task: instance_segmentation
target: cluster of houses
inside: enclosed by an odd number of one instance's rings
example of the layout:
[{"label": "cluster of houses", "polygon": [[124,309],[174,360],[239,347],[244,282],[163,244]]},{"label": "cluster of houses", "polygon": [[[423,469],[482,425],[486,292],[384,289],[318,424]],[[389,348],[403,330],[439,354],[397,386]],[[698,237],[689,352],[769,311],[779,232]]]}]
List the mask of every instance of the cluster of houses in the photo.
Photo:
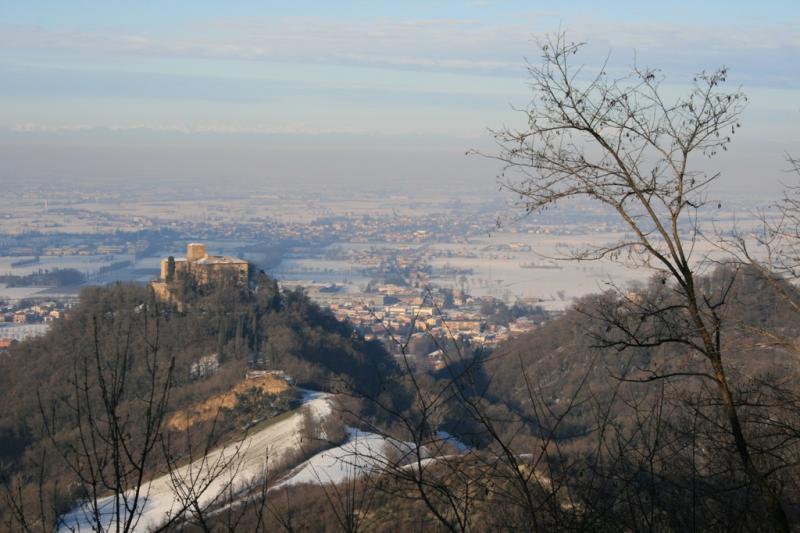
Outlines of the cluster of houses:
[{"label": "cluster of houses", "polygon": [[522,317],[505,324],[494,323],[481,315],[474,305],[469,309],[442,309],[436,306],[428,306],[398,303],[391,305],[375,305],[347,302],[343,303],[330,303],[329,307],[339,320],[351,322],[365,338],[381,340],[392,351],[398,352],[396,340],[408,341],[403,355],[419,359],[426,358],[429,364],[437,369],[446,365],[440,349],[429,350],[432,340],[434,346],[444,344],[451,340],[474,347],[491,347],[499,343],[532,330],[538,326],[538,321],[528,317]]},{"label": "cluster of houses", "polygon": [[[398,357],[405,356],[439,369],[447,363],[437,347],[455,341],[464,346],[490,348],[509,339],[533,330],[548,316],[545,312],[529,316],[510,317],[506,320],[498,321],[496,316],[486,316],[481,310],[488,297],[474,297],[460,289],[422,288],[388,283],[372,284],[367,292],[350,292],[344,287],[335,287],[316,285],[305,285],[306,294],[319,304],[328,309],[341,321],[348,321],[368,340],[381,340],[386,348]],[[405,349],[400,353],[397,340],[405,343]]]},{"label": "cluster of houses", "polygon": [[0,302],[0,351],[6,351],[13,342],[21,341],[31,337],[42,335],[47,332],[52,322],[63,317],[74,302],[48,301],[46,302],[26,303]]}]

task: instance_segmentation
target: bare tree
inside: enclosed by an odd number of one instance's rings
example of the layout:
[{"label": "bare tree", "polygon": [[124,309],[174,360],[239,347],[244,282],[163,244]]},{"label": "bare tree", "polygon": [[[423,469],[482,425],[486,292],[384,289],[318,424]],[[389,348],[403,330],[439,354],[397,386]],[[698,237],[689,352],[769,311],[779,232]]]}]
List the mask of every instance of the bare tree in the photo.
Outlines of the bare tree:
[{"label": "bare tree", "polygon": [[[97,315],[92,318],[93,338],[88,351],[80,350],[75,354],[71,379],[73,398],[49,403],[49,408],[41,398],[40,407],[45,429],[53,446],[89,496],[77,520],[84,521],[96,530],[132,531],[138,523],[147,494],[145,482],[158,451],[171,388],[174,359],[163,354],[160,349],[158,310],[152,312],[153,302],[142,304],[133,313],[123,312],[124,317],[110,320],[99,326]],[[75,443],[59,441],[55,428],[55,418],[60,410],[74,420],[78,436]],[[140,365],[147,368],[144,375],[133,377],[134,360],[141,357]],[[99,334],[99,327],[114,329],[114,342]],[[59,519],[62,526],[69,528],[74,525]]]},{"label": "bare tree", "polygon": [[[778,529],[789,531],[789,523],[780,496],[753,458],[726,369],[721,333],[725,289],[714,296],[704,294],[696,284],[698,258],[694,247],[699,234],[697,217],[706,200],[707,186],[719,176],[696,170],[694,159],[713,156],[728,147],[747,99],[740,90],[724,91],[727,69],[696,75],[687,94],[673,101],[665,98],[660,72],[634,66],[628,76],[612,79],[605,63],[592,74],[585,66],[573,63],[582,45],[570,42],[560,33],[542,43],[542,64],[528,66],[534,99],[526,111],[527,128],[521,131],[505,128],[493,131],[500,153],[488,155],[505,164],[499,179],[501,187],[517,195],[521,209],[531,213],[565,200],[588,200],[603,205],[616,214],[627,233],[617,242],[571,250],[565,258],[579,260],[615,259],[635,267],[653,269],[671,289],[673,296],[643,313],[634,305],[620,311],[636,318],[680,327],[619,328],[625,320],[613,319],[614,345],[620,348],[677,344],[704,357],[709,371],[686,373],[714,383],[742,469],[752,485],[758,490]],[[651,375],[650,380],[680,376],[681,369],[668,375]],[[637,303],[621,294],[620,302]]]},{"label": "bare tree", "polygon": [[[71,359],[71,374],[63,377],[67,393],[62,395],[41,394],[38,399],[42,427],[49,446],[43,447],[38,476],[38,505],[31,506],[18,484],[2,479],[5,499],[13,515],[8,528],[22,531],[83,530],[128,532],[148,528],[159,530],[195,525],[207,531],[207,517],[235,525],[246,512],[262,513],[266,505],[266,489],[259,491],[242,483],[240,472],[248,431],[243,432],[239,439],[218,449],[217,415],[201,437],[189,429],[174,443],[166,423],[174,381],[175,356],[162,345],[163,310],[151,292],[147,300],[91,316],[87,323],[89,335],[76,340],[68,354]],[[68,496],[45,491],[51,484],[46,477],[48,468],[61,472],[61,479],[72,479]],[[159,496],[173,502],[168,512],[148,516],[148,507]],[[269,479],[265,470],[257,487],[264,488]]]}]

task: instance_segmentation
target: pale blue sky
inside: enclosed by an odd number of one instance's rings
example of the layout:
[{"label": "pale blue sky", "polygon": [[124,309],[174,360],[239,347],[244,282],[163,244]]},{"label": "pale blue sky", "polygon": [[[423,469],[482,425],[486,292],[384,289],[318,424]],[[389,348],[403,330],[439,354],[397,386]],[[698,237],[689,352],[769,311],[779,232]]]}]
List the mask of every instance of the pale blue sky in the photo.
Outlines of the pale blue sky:
[{"label": "pale blue sky", "polygon": [[[0,1],[0,155],[5,161],[0,180],[28,177],[62,179],[118,179],[146,177],[213,177],[222,172],[259,179],[267,163],[282,160],[267,177],[280,181],[286,175],[326,173],[325,161],[293,168],[289,154],[309,146],[342,159],[342,173],[370,180],[416,178],[457,180],[466,171],[462,162],[450,164],[467,149],[487,142],[485,128],[519,120],[508,105],[524,106],[529,97],[524,78],[524,58],[537,56],[533,40],[561,28],[575,40],[588,41],[587,62],[612,52],[612,66],[622,69],[631,64],[635,51],[638,62],[662,68],[678,84],[699,70],[728,65],[733,85],[741,84],[751,98],[741,134],[728,161],[734,183],[746,188],[756,174],[767,174],[769,183],[778,183],[784,151],[800,152],[800,9],[791,1],[709,2],[526,2],[509,0],[368,2],[298,1],[132,1]],[[414,151],[440,152],[439,164],[415,162]],[[476,165],[474,179],[492,183],[486,165]],[[146,160],[136,173],[130,159]],[[231,158],[230,150],[248,154]],[[383,156],[394,164],[380,165]]]}]

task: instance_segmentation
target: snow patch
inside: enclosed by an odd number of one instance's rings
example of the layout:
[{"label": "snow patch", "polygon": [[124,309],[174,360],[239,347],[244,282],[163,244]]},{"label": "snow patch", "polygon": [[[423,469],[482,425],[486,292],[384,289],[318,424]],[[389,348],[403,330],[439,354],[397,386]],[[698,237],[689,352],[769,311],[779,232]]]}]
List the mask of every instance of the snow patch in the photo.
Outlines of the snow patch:
[{"label": "snow patch", "polygon": [[341,483],[390,466],[400,466],[412,464],[421,459],[427,460],[429,456],[428,450],[421,446],[418,454],[413,443],[402,441],[381,435],[352,428],[348,428],[349,439],[344,444],[318,453],[297,467],[288,478],[277,484],[274,488],[296,485],[305,483],[316,484]]},{"label": "snow patch", "polygon": [[463,454],[471,451],[471,448],[454,436],[445,431],[439,430],[436,435],[445,443],[450,444],[454,446],[458,452]]}]

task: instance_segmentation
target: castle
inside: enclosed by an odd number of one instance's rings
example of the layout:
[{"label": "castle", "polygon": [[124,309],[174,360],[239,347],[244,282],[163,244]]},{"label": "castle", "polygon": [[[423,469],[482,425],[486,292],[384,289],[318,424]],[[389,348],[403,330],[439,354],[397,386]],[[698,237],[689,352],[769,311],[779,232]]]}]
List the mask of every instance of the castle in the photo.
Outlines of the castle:
[{"label": "castle", "polygon": [[225,256],[212,256],[207,253],[204,243],[190,243],[187,247],[186,258],[175,258],[171,256],[161,261],[161,271],[160,278],[150,283],[157,296],[163,300],[172,300],[176,280],[190,278],[199,288],[228,277],[238,287],[247,287],[249,280],[249,264],[246,260]]}]

